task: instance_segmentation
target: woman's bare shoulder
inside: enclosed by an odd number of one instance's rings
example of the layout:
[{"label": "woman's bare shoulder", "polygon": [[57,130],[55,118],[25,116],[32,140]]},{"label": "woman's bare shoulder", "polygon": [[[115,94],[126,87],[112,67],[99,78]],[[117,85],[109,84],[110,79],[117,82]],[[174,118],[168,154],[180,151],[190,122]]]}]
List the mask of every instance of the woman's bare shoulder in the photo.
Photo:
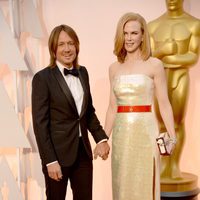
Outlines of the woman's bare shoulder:
[{"label": "woman's bare shoulder", "polygon": [[150,57],[149,59],[150,67],[154,68],[156,70],[165,68],[164,67],[163,62],[159,59],[154,57]]},{"label": "woman's bare shoulder", "polygon": [[120,65],[122,65],[117,61],[113,63],[109,66],[109,69],[110,73],[114,73],[118,70]]},{"label": "woman's bare shoulder", "polygon": [[162,66],[163,64],[161,60],[155,57],[150,57],[148,60],[151,65],[155,65]]},{"label": "woman's bare shoulder", "polygon": [[110,69],[114,69],[119,67],[120,63],[117,61],[115,62],[113,62],[109,67]]},{"label": "woman's bare shoulder", "polygon": [[153,57],[150,57],[149,60],[149,65],[151,73],[155,75],[154,76],[157,74],[163,73],[164,71],[164,66],[162,62],[162,61],[157,58]]}]

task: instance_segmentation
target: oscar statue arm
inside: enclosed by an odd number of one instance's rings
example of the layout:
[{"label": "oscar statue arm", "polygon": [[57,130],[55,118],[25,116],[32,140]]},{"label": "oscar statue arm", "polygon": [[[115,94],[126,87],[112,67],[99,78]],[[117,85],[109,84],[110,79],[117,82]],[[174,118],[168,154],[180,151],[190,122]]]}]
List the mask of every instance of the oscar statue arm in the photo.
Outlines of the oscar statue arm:
[{"label": "oscar statue arm", "polygon": [[[148,25],[148,29],[150,38],[150,42],[151,46],[152,56],[157,58],[161,60],[164,58],[162,57],[173,55],[177,53],[177,45],[174,39],[170,39],[170,38],[163,41],[157,42],[155,40],[155,33],[157,29],[160,25],[161,22],[156,20],[151,22]],[[156,44],[157,43],[159,44]]]},{"label": "oscar statue arm", "polygon": [[159,58],[161,60],[166,57],[174,55],[177,51],[177,46],[176,42],[172,39],[168,39],[164,41],[161,45],[158,46],[160,47],[155,47],[155,46],[153,38],[150,37],[151,44],[152,48],[152,56],[155,57]]},{"label": "oscar statue arm", "polygon": [[[190,67],[197,62],[199,53],[200,45],[200,22],[199,20],[193,25],[193,29],[191,31],[191,36],[188,44],[187,49],[181,49],[179,50],[185,53],[179,53],[171,55],[167,55],[162,58],[163,63],[165,63],[165,67],[167,67],[166,62],[169,66],[170,64],[170,68],[176,68],[177,66],[178,65],[186,67]],[[183,48],[186,48],[186,46],[182,47]]]}]

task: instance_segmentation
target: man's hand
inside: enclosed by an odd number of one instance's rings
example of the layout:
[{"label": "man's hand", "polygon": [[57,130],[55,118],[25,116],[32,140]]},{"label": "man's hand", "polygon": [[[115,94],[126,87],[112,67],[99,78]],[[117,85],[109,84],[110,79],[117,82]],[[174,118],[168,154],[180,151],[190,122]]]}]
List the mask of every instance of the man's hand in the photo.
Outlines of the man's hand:
[{"label": "man's hand", "polygon": [[102,158],[104,160],[106,160],[108,157],[108,153],[109,155],[110,148],[107,142],[106,141],[98,144],[97,144],[93,152],[94,156],[94,159],[97,159],[98,156]]},{"label": "man's hand", "polygon": [[47,169],[49,177],[57,181],[60,181],[61,180],[63,175],[62,174],[61,168],[58,162],[54,162],[56,163],[49,164],[47,167]]}]

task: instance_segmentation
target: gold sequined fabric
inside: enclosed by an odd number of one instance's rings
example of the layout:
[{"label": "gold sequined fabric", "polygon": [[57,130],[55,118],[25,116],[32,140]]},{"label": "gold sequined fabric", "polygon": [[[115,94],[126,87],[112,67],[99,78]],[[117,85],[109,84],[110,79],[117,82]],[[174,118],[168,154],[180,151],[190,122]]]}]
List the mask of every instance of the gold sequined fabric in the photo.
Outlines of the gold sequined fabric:
[{"label": "gold sequined fabric", "polygon": [[[117,113],[113,128],[112,141],[112,178],[113,200],[160,200],[159,164],[159,155],[156,143],[156,138],[158,135],[158,129],[155,115],[151,112],[130,112],[126,113]],[[126,106],[139,105],[152,105],[154,93],[154,84],[153,79],[143,74],[133,74],[131,75],[122,75],[115,78],[113,89],[117,100],[117,104]]]}]

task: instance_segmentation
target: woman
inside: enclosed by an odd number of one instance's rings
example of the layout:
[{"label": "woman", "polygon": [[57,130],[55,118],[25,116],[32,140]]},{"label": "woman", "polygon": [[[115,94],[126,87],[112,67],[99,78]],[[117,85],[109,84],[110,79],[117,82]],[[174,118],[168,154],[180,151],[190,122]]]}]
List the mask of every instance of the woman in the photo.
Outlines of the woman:
[{"label": "woman", "polygon": [[156,140],[159,134],[156,119],[151,111],[151,107],[155,94],[159,104],[160,111],[168,132],[171,138],[175,139],[175,133],[172,109],[168,99],[165,75],[164,69],[161,61],[156,58],[150,57],[150,46],[146,23],[142,16],[134,13],[127,13],[121,17],[118,23],[115,39],[114,53],[117,57],[118,61],[112,64],[109,69],[110,85],[111,85],[109,106],[107,112],[105,126],[105,131],[109,137],[113,130],[112,139],[112,173],[113,195],[113,200],[139,200],[143,199],[147,200],[160,199],[159,164],[159,157]]}]

